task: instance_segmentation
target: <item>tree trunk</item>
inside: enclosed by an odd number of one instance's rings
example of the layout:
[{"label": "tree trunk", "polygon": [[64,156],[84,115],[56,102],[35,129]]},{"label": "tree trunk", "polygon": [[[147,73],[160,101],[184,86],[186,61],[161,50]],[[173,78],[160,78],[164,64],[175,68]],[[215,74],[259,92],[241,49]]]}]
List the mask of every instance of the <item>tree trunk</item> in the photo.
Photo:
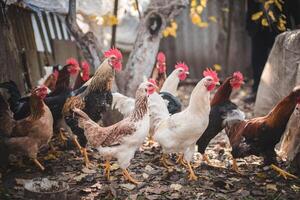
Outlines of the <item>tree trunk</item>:
[{"label": "tree trunk", "polygon": [[82,51],[85,58],[91,65],[95,70],[100,64],[100,55],[102,48],[98,42],[96,37],[95,36],[92,32],[88,32],[84,34],[78,25],[76,21],[76,0],[69,0],[69,10],[66,18],[66,22],[69,29],[76,41],[78,46],[81,50]]},{"label": "tree trunk", "polygon": [[18,54],[18,50],[15,38],[9,18],[6,15],[6,11],[5,4],[4,2],[0,2],[0,56],[0,65],[1,67],[0,72],[1,70],[0,77],[0,82],[8,81],[11,80],[15,81],[19,88],[21,93],[23,93],[25,89],[24,86],[25,84],[24,79],[21,62],[21,58],[19,52]]},{"label": "tree trunk", "polygon": [[185,8],[189,1],[183,0],[151,0],[149,6],[139,24],[137,37],[132,51],[130,55],[124,71],[118,74],[116,79],[118,87],[121,93],[130,96],[134,96],[136,90],[138,86],[143,80],[143,76],[149,77],[152,71],[152,69],[155,63],[155,58],[158,51],[160,41],[162,36],[162,32],[165,28],[168,22],[181,12]]}]

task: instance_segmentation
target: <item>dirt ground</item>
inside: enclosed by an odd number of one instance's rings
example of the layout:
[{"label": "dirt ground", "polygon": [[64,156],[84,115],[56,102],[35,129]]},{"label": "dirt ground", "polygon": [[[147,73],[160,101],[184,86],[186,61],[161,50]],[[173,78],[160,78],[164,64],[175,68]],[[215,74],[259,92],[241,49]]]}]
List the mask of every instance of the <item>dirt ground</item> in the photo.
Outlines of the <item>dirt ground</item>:
[{"label": "dirt ground", "polygon": [[[68,194],[68,199],[72,200],[81,199],[85,200],[100,199],[147,199],[151,200],[158,199],[239,199],[247,200],[258,199],[300,199],[300,180],[285,180],[267,166],[262,166],[262,159],[258,157],[252,156],[237,161],[242,174],[237,174],[231,170],[231,164],[230,147],[225,134],[221,133],[211,142],[206,152],[210,159],[211,165],[201,161],[201,155],[196,154],[194,163],[195,167],[195,172],[198,177],[197,181],[191,182],[187,180],[187,172],[185,168],[179,165],[175,165],[172,169],[168,170],[160,164],[160,159],[161,153],[158,145],[151,147],[144,146],[138,151],[129,168],[131,173],[140,183],[136,186],[125,181],[117,164],[113,164],[110,183],[103,175],[103,165],[98,153],[94,150],[89,150],[91,162],[93,166],[89,169],[84,167],[79,151],[72,147],[62,145],[54,138],[53,143],[57,152],[42,151],[38,157],[46,167],[46,172],[40,172],[32,163],[25,158],[22,167],[16,159],[12,161],[10,169],[5,174],[1,173],[0,192],[0,199],[25,199],[23,185],[25,181],[39,177],[46,177],[52,180],[61,180],[67,182],[70,187]],[[243,89],[233,95],[233,101],[239,105],[242,110],[246,112],[247,119],[252,116],[253,105],[244,103],[242,100],[250,90],[246,85]],[[186,106],[188,101],[188,97],[192,87],[187,86],[180,89],[180,98]],[[287,168],[285,162],[280,162],[280,167]],[[175,163],[176,155],[172,155],[171,160]]]}]

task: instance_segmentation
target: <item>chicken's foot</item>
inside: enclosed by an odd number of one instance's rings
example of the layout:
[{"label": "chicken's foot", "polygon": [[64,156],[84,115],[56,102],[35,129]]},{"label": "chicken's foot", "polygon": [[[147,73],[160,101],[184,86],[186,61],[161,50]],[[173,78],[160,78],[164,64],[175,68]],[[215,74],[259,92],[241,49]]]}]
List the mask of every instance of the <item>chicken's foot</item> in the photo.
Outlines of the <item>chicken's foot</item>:
[{"label": "chicken's foot", "polygon": [[272,163],[270,167],[278,173],[280,173],[278,174],[286,179],[288,179],[288,177],[296,179],[298,179],[298,177],[294,175],[289,173],[273,164]]},{"label": "chicken's foot", "polygon": [[33,160],[35,164],[40,170],[44,171],[45,169],[45,168],[35,157]]},{"label": "chicken's foot", "polygon": [[153,141],[153,137],[154,136],[150,135],[149,136],[146,146],[149,146],[150,147],[155,144],[154,139]]},{"label": "chicken's foot", "polygon": [[133,178],[132,178],[127,169],[124,169],[122,173],[125,179],[132,183],[137,185],[138,183],[138,181]]},{"label": "chicken's foot", "polygon": [[233,159],[232,167],[233,171],[234,171],[239,174],[241,174],[238,167],[236,159]]},{"label": "chicken's foot", "polygon": [[188,168],[188,166],[186,162],[185,162],[183,158],[184,156],[184,154],[180,153],[176,161],[177,164],[180,164],[187,168]]},{"label": "chicken's foot", "polygon": [[204,161],[209,165],[211,165],[211,163],[207,155],[204,153],[202,156]]},{"label": "chicken's foot", "polygon": [[108,161],[107,159],[104,165],[105,169],[104,167],[104,174],[107,178],[108,181],[110,178],[110,169],[111,167],[109,159]]},{"label": "chicken's foot", "polygon": [[86,167],[89,167],[90,163],[87,152],[87,149],[85,148],[81,148],[81,151],[84,157],[84,162]]},{"label": "chicken's foot", "polygon": [[161,161],[164,167],[166,167],[168,169],[171,167],[169,166],[173,166],[173,162],[172,164],[168,159],[168,155],[167,154],[163,154],[161,158]]},{"label": "chicken's foot", "polygon": [[[61,143],[65,145],[67,140],[68,140],[68,139],[65,134],[63,130],[64,129],[60,129],[59,134],[59,138],[61,142]],[[78,141],[77,143],[79,144]]]},{"label": "chicken's foot", "polygon": [[187,164],[189,172],[189,177],[188,175],[189,181],[196,181],[197,179],[197,177],[194,172],[190,163],[191,162],[187,162]]},{"label": "chicken's foot", "polygon": [[72,140],[74,144],[79,150],[82,154],[83,154],[81,145],[79,143],[77,139],[77,137],[74,137]]}]

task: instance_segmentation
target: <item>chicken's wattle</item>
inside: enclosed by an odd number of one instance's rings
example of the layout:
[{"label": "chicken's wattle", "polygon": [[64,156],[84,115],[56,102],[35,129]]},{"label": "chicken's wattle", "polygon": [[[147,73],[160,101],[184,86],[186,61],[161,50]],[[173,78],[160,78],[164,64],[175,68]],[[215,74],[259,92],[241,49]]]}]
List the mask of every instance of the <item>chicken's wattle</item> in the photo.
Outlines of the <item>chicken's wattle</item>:
[{"label": "chicken's wattle", "polygon": [[178,76],[181,81],[185,80],[187,78],[187,74],[184,72],[183,72],[178,75],[180,76]]},{"label": "chicken's wattle", "polygon": [[207,86],[207,90],[210,91],[212,91],[215,87],[217,85],[213,84],[211,84]]}]

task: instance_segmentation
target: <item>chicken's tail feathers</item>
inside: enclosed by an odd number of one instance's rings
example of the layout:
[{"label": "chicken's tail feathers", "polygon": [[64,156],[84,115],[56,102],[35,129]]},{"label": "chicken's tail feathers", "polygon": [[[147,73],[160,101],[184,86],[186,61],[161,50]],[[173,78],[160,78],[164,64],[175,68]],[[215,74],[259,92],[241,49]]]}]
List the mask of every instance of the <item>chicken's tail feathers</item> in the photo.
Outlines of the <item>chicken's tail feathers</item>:
[{"label": "chicken's tail feathers", "polygon": [[19,99],[21,99],[21,94],[15,82],[11,80],[7,82],[0,83],[0,89],[5,89],[8,97],[7,99],[10,105],[10,107],[12,107],[16,106],[16,103],[17,105]]},{"label": "chicken's tail feathers", "polygon": [[238,122],[245,120],[245,113],[239,109],[237,108],[232,110],[231,110],[227,112],[226,113],[223,117],[223,124],[222,122],[223,127],[227,126],[231,127],[230,126]]},{"label": "chicken's tail feathers", "polygon": [[0,129],[0,134],[10,135],[12,130],[15,125],[15,120],[13,118],[13,114],[10,109],[9,105],[5,99],[0,92],[0,121],[4,124],[1,124]]}]

